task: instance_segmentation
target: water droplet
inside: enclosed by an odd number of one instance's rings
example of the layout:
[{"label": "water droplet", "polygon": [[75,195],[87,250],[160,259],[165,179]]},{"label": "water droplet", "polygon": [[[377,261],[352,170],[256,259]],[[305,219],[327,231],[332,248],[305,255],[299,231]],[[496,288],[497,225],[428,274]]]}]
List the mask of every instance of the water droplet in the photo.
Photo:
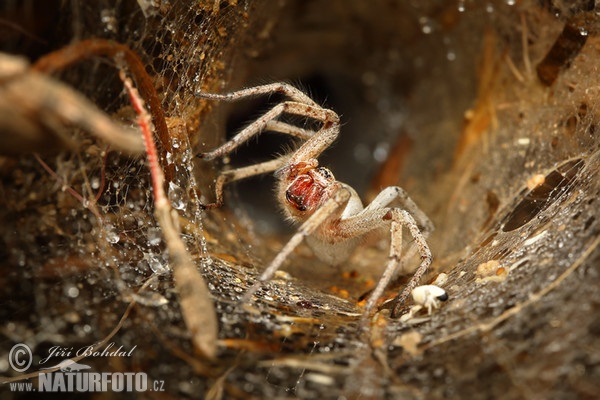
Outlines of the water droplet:
[{"label": "water droplet", "polygon": [[373,158],[378,162],[383,162],[387,159],[389,152],[389,144],[384,142],[378,143],[373,152]]},{"label": "water droplet", "polygon": [[187,163],[189,163],[190,162],[192,158],[192,154],[190,150],[188,149],[186,149],[182,154],[182,162]]},{"label": "water droplet", "polygon": [[110,224],[106,224],[104,228],[106,240],[110,243],[115,244],[119,242],[120,238],[119,234],[114,226]]},{"label": "water droplet", "polygon": [[152,246],[155,246],[160,244],[162,239],[162,237],[160,229],[154,227],[149,229],[148,228],[147,234],[148,244]]},{"label": "water droplet", "polygon": [[516,4],[516,0],[506,0],[506,4],[509,6],[514,6]]},{"label": "water droplet", "polygon": [[66,284],[64,287],[63,292],[64,290],[65,295],[71,298],[75,298],[78,297],[79,293],[79,290],[76,285],[72,284]]},{"label": "water droplet", "polygon": [[20,252],[17,256],[17,263],[20,267],[24,267],[26,264],[26,256],[24,252]]},{"label": "water droplet", "polygon": [[91,275],[86,277],[86,282],[90,285],[95,285],[98,281],[97,277]]},{"label": "water droplet", "polygon": [[172,146],[174,149],[178,149],[179,148],[181,144],[178,138],[173,138],[172,141]]},{"label": "water droplet", "polygon": [[162,262],[159,258],[154,255],[147,255],[145,257],[151,270],[155,273],[159,275],[164,275],[170,272],[170,268],[169,268],[168,264]]},{"label": "water droplet", "polygon": [[459,1],[458,6],[458,11],[462,13],[463,12],[467,9],[466,8],[464,2],[465,1]]},{"label": "water droplet", "polygon": [[172,207],[179,210],[183,210],[186,208],[186,204],[184,200],[185,193],[182,188],[172,182],[169,182],[168,197],[171,203]]},{"label": "water droplet", "polygon": [[206,268],[211,266],[213,262],[213,261],[209,254],[207,245],[206,240],[204,236],[202,236],[200,240],[201,252],[201,264],[203,268]]},{"label": "water droplet", "polygon": [[105,9],[101,11],[101,21],[104,25],[105,26],[105,30],[109,32],[116,32],[118,26],[115,11],[111,9]]},{"label": "water droplet", "polygon": [[429,34],[433,32],[433,24],[431,20],[427,17],[420,17],[419,20],[420,26],[421,24],[421,29],[424,34]]},{"label": "water droplet", "polygon": [[100,182],[99,178],[95,177],[93,177],[90,181],[90,185],[92,189],[97,190],[100,186]]}]

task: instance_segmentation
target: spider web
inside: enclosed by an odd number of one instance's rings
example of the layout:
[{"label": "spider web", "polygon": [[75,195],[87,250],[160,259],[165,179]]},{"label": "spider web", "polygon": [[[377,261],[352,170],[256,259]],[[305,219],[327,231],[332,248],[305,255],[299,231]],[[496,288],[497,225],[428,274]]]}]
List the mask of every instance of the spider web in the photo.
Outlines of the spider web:
[{"label": "spider web", "polygon": [[[134,350],[131,357],[82,359],[97,372],[144,371],[153,379],[163,380],[168,393],[190,397],[323,398],[342,396],[380,398],[523,397],[597,393],[598,325],[598,223],[597,212],[599,156],[596,60],[597,31],[592,24],[581,57],[565,60],[554,86],[540,87],[534,71],[565,26],[590,10],[586,2],[476,1],[399,3],[385,2],[279,2],[211,1],[189,2],[103,0],[92,2],[50,2],[49,10],[4,5],[3,29],[13,20],[21,29],[9,29],[4,50],[26,55],[30,61],[70,43],[99,38],[123,43],[139,55],[156,88],[169,130],[169,142],[161,144],[169,200],[176,211],[186,246],[208,284],[220,323],[219,359],[210,362],[195,354],[182,316],[162,232],[155,219],[151,179],[144,156],[126,156],[86,132],[70,129],[68,135],[75,147],[2,160],[2,290],[0,371],[4,377],[16,374],[7,362],[12,345],[25,342],[34,352],[34,369],[57,364],[62,357],[40,364],[54,346],[75,350],[103,340],[116,325],[115,345]],[[336,176],[358,188],[367,198],[385,186],[401,183],[438,226],[430,241],[437,263],[434,270],[447,272],[450,303],[419,323],[400,324],[378,316],[367,336],[357,336],[358,297],[368,291],[387,252],[384,242],[371,240],[350,260],[346,274],[318,262],[306,248],[299,248],[280,275],[260,289],[253,304],[239,305],[239,298],[286,240],[277,234],[261,235],[259,207],[273,215],[276,204],[252,199],[252,192],[271,193],[257,181],[229,190],[225,209],[202,212],[199,205],[213,200],[213,181],[222,164],[199,161],[193,155],[221,144],[232,125],[242,126],[263,109],[202,101],[193,95],[198,90],[218,93],[277,79],[298,83],[339,113],[344,121],[340,141],[325,160]],[[113,57],[92,57],[52,75],[90,99],[116,122],[133,126],[136,120]],[[138,302],[120,326],[119,320],[132,300]],[[240,152],[233,155],[245,163],[258,155]],[[388,293],[392,297],[403,284],[403,276]],[[463,366],[464,358],[477,359],[477,364]],[[262,147],[263,137],[247,147]]]}]

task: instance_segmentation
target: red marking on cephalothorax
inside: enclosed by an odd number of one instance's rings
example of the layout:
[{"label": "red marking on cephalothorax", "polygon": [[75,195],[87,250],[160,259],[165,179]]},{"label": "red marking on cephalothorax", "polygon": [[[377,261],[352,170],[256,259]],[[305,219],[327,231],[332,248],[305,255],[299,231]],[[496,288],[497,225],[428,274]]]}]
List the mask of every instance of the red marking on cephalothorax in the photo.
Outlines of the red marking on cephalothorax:
[{"label": "red marking on cephalothorax", "polygon": [[325,188],[315,182],[312,176],[308,174],[302,174],[294,179],[294,180],[288,187],[286,191],[286,201],[299,211],[311,211],[316,209],[319,205],[324,194]]}]

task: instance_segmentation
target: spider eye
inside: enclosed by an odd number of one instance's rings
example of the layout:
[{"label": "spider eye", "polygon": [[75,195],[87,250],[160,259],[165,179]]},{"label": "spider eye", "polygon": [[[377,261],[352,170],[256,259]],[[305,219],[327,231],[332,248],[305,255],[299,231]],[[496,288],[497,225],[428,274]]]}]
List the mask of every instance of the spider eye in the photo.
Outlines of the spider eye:
[{"label": "spider eye", "polygon": [[329,179],[333,178],[333,176],[332,172],[328,169],[324,167],[319,167],[318,170],[324,178]]}]

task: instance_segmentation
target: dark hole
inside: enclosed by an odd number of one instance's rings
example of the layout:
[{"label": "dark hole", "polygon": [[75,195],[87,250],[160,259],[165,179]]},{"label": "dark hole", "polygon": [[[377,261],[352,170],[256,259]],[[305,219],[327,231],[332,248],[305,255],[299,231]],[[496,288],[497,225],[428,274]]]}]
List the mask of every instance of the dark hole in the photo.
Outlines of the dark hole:
[{"label": "dark hole", "polygon": [[583,166],[583,160],[573,160],[562,165],[555,170],[546,175],[543,183],[531,190],[506,218],[506,221],[502,228],[503,231],[508,232],[519,228],[527,223],[537,216],[542,210],[546,208],[555,200],[569,189],[569,184],[574,178],[576,174]]},{"label": "dark hole", "polygon": [[584,230],[588,230],[591,225],[595,222],[595,218],[596,217],[592,216],[591,217],[587,219],[584,225]]}]

